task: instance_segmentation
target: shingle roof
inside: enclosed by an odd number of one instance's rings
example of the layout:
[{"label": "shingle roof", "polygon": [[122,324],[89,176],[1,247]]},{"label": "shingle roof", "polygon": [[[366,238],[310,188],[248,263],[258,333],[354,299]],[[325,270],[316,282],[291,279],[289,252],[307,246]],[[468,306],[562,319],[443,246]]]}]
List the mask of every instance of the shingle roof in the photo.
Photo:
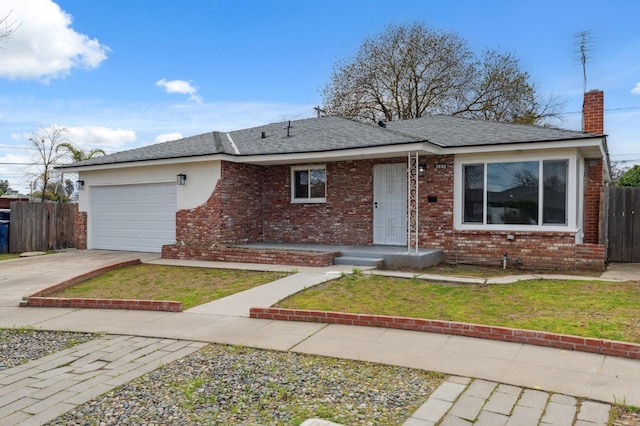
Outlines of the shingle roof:
[{"label": "shingle roof", "polygon": [[386,123],[386,127],[362,123],[339,117],[321,117],[276,123],[229,132],[211,132],[125,151],[70,164],[60,168],[72,168],[86,166],[224,154],[236,156],[285,154],[331,151],[358,148],[378,147],[419,142],[428,142],[444,148],[517,143],[556,141],[600,137],[601,135],[585,134],[580,132],[533,126],[510,124],[445,116],[429,116],[416,119]]},{"label": "shingle roof", "polygon": [[411,135],[421,135],[427,138],[433,144],[446,148],[457,147],[519,143],[556,141],[599,137],[603,136],[579,132],[547,127],[505,123],[440,115],[436,116],[427,116],[416,119],[392,122],[387,123],[387,128]]}]

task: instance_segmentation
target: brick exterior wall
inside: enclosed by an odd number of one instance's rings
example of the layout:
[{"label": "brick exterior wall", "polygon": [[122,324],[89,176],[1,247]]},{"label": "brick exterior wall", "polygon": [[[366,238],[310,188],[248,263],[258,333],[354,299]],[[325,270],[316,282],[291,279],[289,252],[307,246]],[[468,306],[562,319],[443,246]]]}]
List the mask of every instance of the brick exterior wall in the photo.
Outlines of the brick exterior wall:
[{"label": "brick exterior wall", "polygon": [[87,249],[87,212],[81,212],[76,209],[74,216],[74,240],[76,249]]},{"label": "brick exterior wall", "polygon": [[268,167],[265,176],[265,226],[264,241],[279,242],[328,244],[371,245],[373,242],[373,165],[384,163],[406,163],[406,159],[388,159],[383,161],[346,161],[326,164],[327,188],[327,196],[326,203],[304,204],[291,203],[291,172],[289,166],[280,166]]},{"label": "brick exterior wall", "polygon": [[585,178],[584,201],[584,217],[583,222],[584,234],[583,243],[597,244],[602,241],[603,229],[601,229],[601,219],[604,214],[604,208],[603,204],[604,196],[603,169],[603,163],[602,159],[593,159],[585,161]]},{"label": "brick exterior wall", "polygon": [[304,252],[262,249],[224,248],[212,248],[192,246],[165,245],[162,249],[162,258],[169,259],[183,259],[228,262],[288,265],[297,266],[304,266],[325,267],[333,264],[333,259],[340,254],[337,252]]},{"label": "brick exterior wall", "polygon": [[193,209],[178,211],[176,215],[176,239],[179,245],[185,245],[208,246],[219,243],[245,243],[262,241],[263,225],[263,194],[264,168],[257,166],[227,162],[222,162],[222,169],[221,176],[209,200],[203,205]]},{"label": "brick exterior wall", "polygon": [[[319,260],[309,258],[303,259],[281,253],[255,251],[251,254],[226,248],[225,245],[259,241],[290,243],[368,245],[373,244],[373,168],[375,164],[406,163],[406,158],[352,161],[326,163],[327,177],[327,203],[291,204],[290,169],[289,165],[260,167],[224,162],[222,166],[222,177],[207,203],[195,209],[179,211],[177,215],[177,245],[163,247],[163,258],[192,259],[309,265]],[[419,178],[419,245],[425,248],[439,248],[443,250],[446,263],[473,261],[500,266],[505,252],[510,260],[510,266],[518,265],[530,269],[573,269],[577,267],[602,270],[604,266],[604,246],[586,245],[577,249],[573,232],[560,232],[456,231],[453,226],[454,156],[448,155],[426,157],[427,175]],[[592,213],[596,227],[596,244],[599,209]],[[595,181],[589,188],[600,188]],[[513,235],[514,240],[508,240],[506,235]]]},{"label": "brick exterior wall", "polygon": [[640,344],[543,332],[502,327],[481,325],[447,321],[400,317],[320,311],[302,310],[298,309],[266,308],[255,307],[250,309],[250,317],[263,319],[297,321],[390,328],[397,329],[455,335],[529,344],[569,350],[602,354],[633,359],[640,359]]}]

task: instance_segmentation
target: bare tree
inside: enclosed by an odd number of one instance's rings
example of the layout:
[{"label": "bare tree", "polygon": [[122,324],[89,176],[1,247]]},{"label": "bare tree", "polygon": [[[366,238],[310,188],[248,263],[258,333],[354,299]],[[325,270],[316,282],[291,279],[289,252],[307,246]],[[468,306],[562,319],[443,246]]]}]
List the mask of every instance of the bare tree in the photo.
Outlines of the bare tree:
[{"label": "bare tree", "polygon": [[393,120],[415,118],[428,114],[445,114],[517,123],[542,124],[545,118],[554,117],[558,106],[555,100],[540,101],[528,73],[521,70],[519,62],[514,55],[488,50],[480,59],[472,53],[465,41],[456,34],[432,30],[420,22],[407,25],[390,25],[382,33],[365,39],[355,57],[350,61],[339,62],[334,67],[331,79],[322,92],[324,99],[324,108],[328,114],[340,115],[359,120]]},{"label": "bare tree", "polygon": [[11,37],[17,30],[20,26],[20,23],[16,21],[11,19],[12,10],[3,17],[0,17],[0,41]]},{"label": "bare tree", "polygon": [[45,200],[49,182],[53,178],[55,173],[54,166],[58,164],[64,153],[59,153],[58,147],[63,144],[68,143],[66,136],[67,129],[59,127],[53,126],[49,128],[42,127],[38,131],[34,131],[32,136],[28,139],[37,152],[37,158],[36,163],[40,169],[38,179],[41,183],[41,201]]},{"label": "bare tree", "polygon": [[611,162],[610,169],[610,185],[616,185],[621,176],[625,174],[630,168],[630,166],[626,166],[621,162],[617,162],[613,161],[615,162]]}]

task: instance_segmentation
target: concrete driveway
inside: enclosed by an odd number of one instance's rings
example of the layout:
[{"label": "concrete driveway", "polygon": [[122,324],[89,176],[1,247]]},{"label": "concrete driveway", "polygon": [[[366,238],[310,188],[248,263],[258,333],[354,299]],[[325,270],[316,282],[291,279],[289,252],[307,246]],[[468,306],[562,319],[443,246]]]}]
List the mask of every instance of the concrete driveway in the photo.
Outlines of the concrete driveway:
[{"label": "concrete driveway", "polygon": [[27,296],[63,281],[99,268],[125,261],[137,259],[144,261],[160,258],[160,253],[145,253],[99,250],[70,250],[68,251],[40,256],[19,258],[0,262],[0,307],[18,306],[23,297]]}]

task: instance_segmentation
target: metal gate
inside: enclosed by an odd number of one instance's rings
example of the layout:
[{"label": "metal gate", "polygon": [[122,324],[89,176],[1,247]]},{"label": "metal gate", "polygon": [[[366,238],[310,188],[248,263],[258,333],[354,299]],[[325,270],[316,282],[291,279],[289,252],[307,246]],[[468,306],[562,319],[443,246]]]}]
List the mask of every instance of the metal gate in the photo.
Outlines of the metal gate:
[{"label": "metal gate", "polygon": [[640,188],[632,187],[610,187],[608,190],[608,227],[607,250],[609,262],[625,262],[640,263]]}]

